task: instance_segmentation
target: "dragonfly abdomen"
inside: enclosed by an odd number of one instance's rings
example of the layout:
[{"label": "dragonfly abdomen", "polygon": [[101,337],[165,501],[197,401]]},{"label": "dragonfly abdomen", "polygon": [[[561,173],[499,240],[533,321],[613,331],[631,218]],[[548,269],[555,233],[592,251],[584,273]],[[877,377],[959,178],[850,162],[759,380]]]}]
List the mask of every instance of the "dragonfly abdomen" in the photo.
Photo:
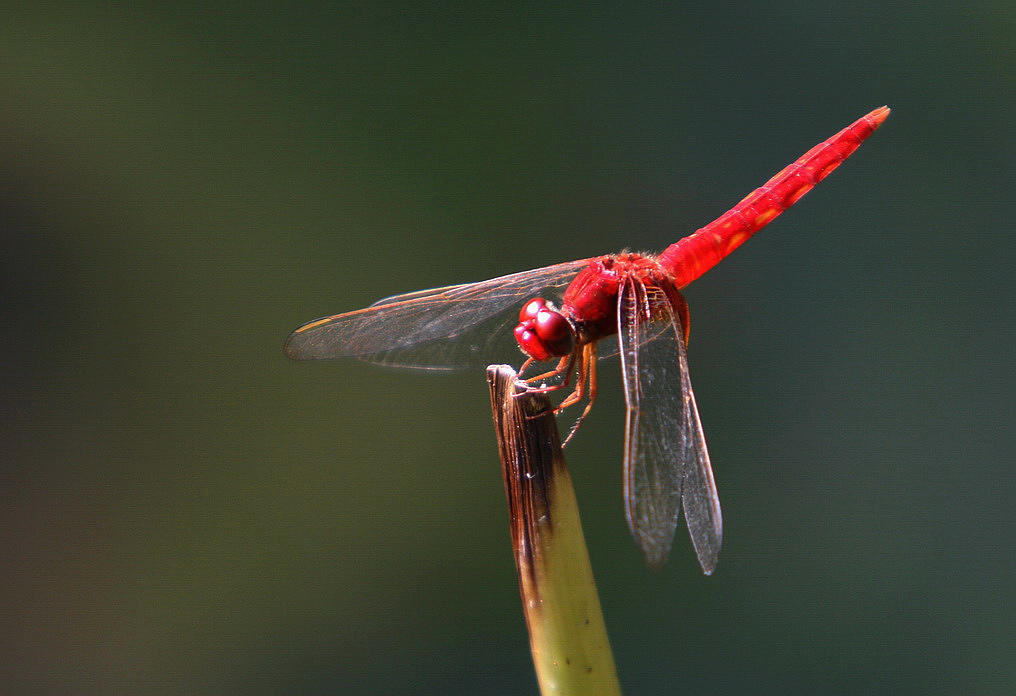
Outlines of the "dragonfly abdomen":
[{"label": "dragonfly abdomen", "polygon": [[881,124],[890,112],[886,106],[871,112],[830,138],[810,149],[793,163],[786,167],[716,220],[667,248],[659,257],[660,263],[674,278],[678,287],[683,288],[699,277],[742,244],[755,233],[795,203],[850,156]]}]

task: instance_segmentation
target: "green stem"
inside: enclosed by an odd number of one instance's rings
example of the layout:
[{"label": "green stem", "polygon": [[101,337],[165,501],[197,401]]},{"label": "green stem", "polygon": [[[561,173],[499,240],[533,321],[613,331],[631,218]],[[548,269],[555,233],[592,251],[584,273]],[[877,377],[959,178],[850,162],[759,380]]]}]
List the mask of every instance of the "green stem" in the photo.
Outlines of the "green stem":
[{"label": "green stem", "polygon": [[620,696],[620,689],[582,530],[577,502],[562,451],[556,421],[546,394],[530,391],[509,366],[490,366],[488,372],[494,419],[502,463],[519,583],[537,677],[544,696]]}]

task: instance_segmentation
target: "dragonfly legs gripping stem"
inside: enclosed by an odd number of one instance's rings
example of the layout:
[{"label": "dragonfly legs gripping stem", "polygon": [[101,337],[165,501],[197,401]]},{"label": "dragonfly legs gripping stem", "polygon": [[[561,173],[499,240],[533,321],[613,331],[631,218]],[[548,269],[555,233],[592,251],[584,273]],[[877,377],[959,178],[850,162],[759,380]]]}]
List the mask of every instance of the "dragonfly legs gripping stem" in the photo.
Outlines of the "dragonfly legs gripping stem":
[{"label": "dragonfly legs gripping stem", "polygon": [[[555,368],[551,370],[529,378],[525,378],[525,382],[530,385],[549,378],[563,376],[564,380],[559,384],[532,388],[531,391],[542,393],[553,391],[566,387],[569,383],[574,367],[578,351],[574,351],[568,355],[562,357]],[[523,374],[527,368],[536,362],[533,358],[528,358],[522,365],[519,370],[519,375]]]},{"label": "dragonfly legs gripping stem", "polygon": [[[569,395],[564,398],[558,406],[554,408],[554,413],[557,414],[587,398],[588,401],[583,411],[570,428],[561,446],[567,445],[578,429],[584,419],[591,410],[597,394],[596,352],[596,342],[591,342],[583,345],[567,356],[562,357],[557,366],[552,370],[525,380],[528,385],[552,377],[563,376],[563,381],[558,384],[532,388],[531,391],[548,392],[567,387],[577,366],[578,376],[575,387]],[[521,366],[520,373],[532,364],[533,360],[529,359]]]}]

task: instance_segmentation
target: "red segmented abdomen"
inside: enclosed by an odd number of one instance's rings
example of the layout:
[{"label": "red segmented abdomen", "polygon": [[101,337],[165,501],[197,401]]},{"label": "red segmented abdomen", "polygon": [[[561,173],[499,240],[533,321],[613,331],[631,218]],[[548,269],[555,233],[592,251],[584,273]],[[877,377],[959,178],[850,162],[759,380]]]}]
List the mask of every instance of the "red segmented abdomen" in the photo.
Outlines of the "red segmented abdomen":
[{"label": "red segmented abdomen", "polygon": [[881,107],[866,115],[827,140],[814,147],[747,196],[733,208],[709,224],[668,247],[659,257],[659,262],[674,278],[678,287],[682,289],[710,269],[755,233],[795,203],[855,151],[863,141],[873,133],[889,115],[889,107]]}]

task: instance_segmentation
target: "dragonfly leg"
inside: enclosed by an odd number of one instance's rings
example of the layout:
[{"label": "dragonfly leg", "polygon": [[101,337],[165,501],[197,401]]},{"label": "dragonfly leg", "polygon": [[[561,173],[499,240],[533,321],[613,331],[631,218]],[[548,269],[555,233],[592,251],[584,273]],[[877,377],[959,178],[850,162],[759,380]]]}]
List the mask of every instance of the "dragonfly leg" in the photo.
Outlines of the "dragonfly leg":
[{"label": "dragonfly leg", "polygon": [[[562,447],[567,445],[591,410],[597,394],[596,343],[590,343],[583,347],[583,362],[585,375],[584,382],[588,381],[588,401],[583,411],[570,428],[563,442]],[[565,406],[563,402],[559,409]]]},{"label": "dragonfly leg", "polygon": [[[564,376],[563,381],[559,384],[533,388],[529,391],[540,393],[544,393],[557,390],[568,386],[576,361],[577,351],[574,351],[567,356],[562,357],[558,364],[554,369],[539,375],[525,379],[526,383],[530,384],[553,377]],[[532,359],[523,364],[523,369],[529,365]]]},{"label": "dragonfly leg", "polygon": [[[540,375],[526,379],[527,384],[552,377],[565,376],[561,384],[530,388],[530,392],[546,393],[566,387],[570,382],[572,374],[576,372],[576,362],[578,375],[574,388],[552,412],[556,414],[588,397],[588,402],[583,411],[570,428],[561,446],[568,443],[592,408],[597,392],[597,378],[596,365],[597,351],[595,342],[589,342],[575,350],[569,355],[562,358],[554,369]],[[531,358],[525,362],[520,370],[521,373],[534,362]]]},{"label": "dragonfly leg", "polygon": [[591,344],[587,344],[582,347],[578,370],[578,376],[574,390],[553,410],[556,414],[580,401],[586,396],[586,386],[588,379],[590,366],[589,361],[589,352]]}]

